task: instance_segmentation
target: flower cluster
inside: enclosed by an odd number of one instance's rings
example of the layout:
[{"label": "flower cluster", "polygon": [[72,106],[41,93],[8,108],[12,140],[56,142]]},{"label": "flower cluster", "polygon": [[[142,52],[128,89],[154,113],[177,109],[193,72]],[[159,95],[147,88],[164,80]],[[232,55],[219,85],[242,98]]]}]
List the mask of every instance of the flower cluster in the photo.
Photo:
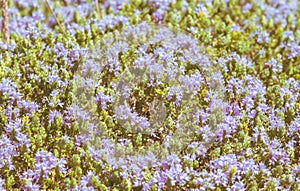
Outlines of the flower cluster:
[{"label": "flower cluster", "polygon": [[300,10],[297,0],[282,1],[276,0],[249,0],[245,1],[227,0],[198,1],[194,0],[128,0],[104,1],[66,0],[38,1],[10,0],[8,8],[10,44],[0,43],[0,190],[200,190],[300,190],[300,68],[299,64],[300,48]]}]

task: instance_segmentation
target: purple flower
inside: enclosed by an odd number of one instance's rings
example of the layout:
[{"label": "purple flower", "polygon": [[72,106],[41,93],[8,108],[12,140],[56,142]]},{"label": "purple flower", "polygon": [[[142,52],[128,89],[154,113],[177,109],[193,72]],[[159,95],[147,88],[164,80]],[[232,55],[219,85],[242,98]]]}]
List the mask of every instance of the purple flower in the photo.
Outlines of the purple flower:
[{"label": "purple flower", "polygon": [[274,139],[273,141],[272,139],[268,145],[269,149],[271,153],[271,159],[269,160],[270,164],[274,165],[276,163],[274,162],[279,162],[281,164],[290,164],[290,159],[288,155],[285,150],[281,148],[281,144],[278,139]]},{"label": "purple flower", "polygon": [[[73,104],[69,109],[69,112],[72,112],[70,113],[69,114],[69,120],[74,114],[74,118],[77,120],[82,121],[87,121],[91,120],[91,118],[90,113],[82,108],[80,108],[77,104]],[[54,122],[56,115],[61,116],[60,112],[57,113],[57,111],[52,111],[54,112],[51,117],[51,118]],[[70,116],[71,114],[73,115],[71,116]]]},{"label": "purple flower", "polygon": [[265,113],[270,110],[270,108],[267,104],[261,103],[260,103],[257,108],[257,110],[263,112],[261,113]]},{"label": "purple flower", "polygon": [[16,138],[18,141],[20,146],[25,145],[28,151],[30,151],[30,145],[31,147],[30,140],[31,139],[28,139],[27,135],[20,132],[17,132]]},{"label": "purple flower", "polygon": [[26,17],[17,16],[20,14],[14,14],[10,17],[9,24],[9,30],[10,32],[14,32],[26,38],[31,38],[35,39],[39,36],[44,37],[45,35],[45,31],[49,28],[45,26],[43,30],[41,30],[35,26],[41,20],[37,20],[39,19],[38,12],[34,12],[34,17],[24,16]]},{"label": "purple flower", "polygon": [[209,165],[210,169],[214,171],[215,170],[222,169],[226,166],[228,166],[227,170],[224,172],[227,176],[229,173],[231,168],[237,168],[237,165],[239,165],[239,163],[237,159],[236,155],[232,154],[227,154],[229,155],[225,155],[221,156],[218,158],[210,161]]},{"label": "purple flower", "polygon": [[297,177],[297,179],[300,179],[300,164],[298,164],[298,165],[293,167],[292,170],[293,168],[292,173],[294,176],[295,177]]},{"label": "purple flower", "polygon": [[182,89],[187,88],[188,88],[188,91],[193,92],[194,96],[196,94],[199,89],[200,85],[203,84],[204,84],[204,79],[200,73],[198,72],[195,73],[190,76],[185,76],[179,79],[180,80],[182,85]]},{"label": "purple flower", "polygon": [[269,36],[270,36],[268,32],[266,31],[257,31],[256,35],[257,34],[258,35],[257,42],[260,43],[269,43],[269,38],[270,40]]},{"label": "purple flower", "polygon": [[123,122],[127,121],[130,122],[131,125],[135,127],[138,127],[139,130],[148,130],[148,129],[150,126],[150,124],[147,118],[142,116],[139,116],[136,112],[132,112],[130,108],[123,105],[120,105],[117,110],[115,116],[115,118],[120,120]]},{"label": "purple flower", "polygon": [[127,17],[123,16],[118,16],[106,15],[100,20],[95,20],[95,22],[94,24],[99,28],[102,33],[104,33],[106,28],[107,27],[111,29],[118,25],[122,24],[124,25],[128,25],[129,23],[129,19]]},{"label": "purple flower", "polygon": [[254,128],[253,129],[254,132],[252,136],[252,141],[258,142],[256,141],[258,141],[258,137],[260,133],[258,132],[260,132],[258,128],[256,127]]},{"label": "purple flower", "polygon": [[292,41],[294,41],[294,37],[295,39],[293,31],[287,30],[288,31],[284,31],[282,35],[284,39],[285,38],[286,40],[286,38]]},{"label": "purple flower", "polygon": [[95,102],[100,102],[102,108],[105,109],[107,107],[107,103],[110,102],[111,102],[115,99],[113,97],[105,94],[105,93],[101,91],[99,92],[98,92],[97,96],[96,94]]},{"label": "purple flower", "polygon": [[17,84],[9,79],[10,78],[2,78],[0,85],[0,93],[1,91],[4,95],[8,95],[9,97],[9,103],[12,104],[16,99],[17,101],[21,100],[22,96],[21,93],[17,92]]},{"label": "purple flower", "polygon": [[62,82],[60,76],[58,75],[58,71],[56,71],[53,67],[53,71],[52,69],[50,73],[48,76],[47,82],[51,84],[56,83],[57,83],[61,84]]},{"label": "purple flower", "polygon": [[35,175],[34,171],[30,169],[28,170],[23,172],[22,175],[19,176],[23,179],[25,179],[25,178],[31,181],[34,179]]},{"label": "purple flower", "polygon": [[148,129],[150,127],[150,123],[148,121],[146,117],[140,116],[136,116],[132,118],[132,124],[134,125],[138,124],[141,129]]},{"label": "purple flower", "polygon": [[[35,164],[36,178],[39,178],[40,175],[44,178],[47,178],[49,173],[51,169],[55,168],[58,162],[58,160],[52,153],[47,151],[41,150],[42,151],[38,151],[35,156]],[[65,162],[63,159],[60,163],[60,167],[62,167]],[[44,174],[42,174],[40,173],[44,172]]]},{"label": "purple flower", "polygon": [[241,112],[242,110],[238,103],[232,102],[234,103],[228,104],[227,105],[225,108],[226,113],[227,115],[231,115],[232,112],[233,116],[238,117],[236,118],[241,118],[242,116],[242,112]]},{"label": "purple flower", "polygon": [[24,186],[26,190],[27,189],[30,189],[32,185],[32,182],[36,180],[37,180],[36,177],[36,175],[34,171],[30,169],[28,170],[23,172],[20,176],[20,178],[25,179],[26,179],[30,182],[28,184]]},{"label": "purple flower", "polygon": [[296,57],[300,55],[300,45],[299,47],[298,42],[290,42],[285,48],[290,51],[288,55],[288,59],[290,59]]},{"label": "purple flower", "polygon": [[86,0],[67,0],[65,1],[69,4],[81,4],[86,3]]},{"label": "purple flower", "polygon": [[244,14],[251,10],[252,8],[252,3],[246,3],[243,7],[242,11]]},{"label": "purple flower", "polygon": [[74,108],[72,107],[70,107],[64,112],[65,116],[63,120],[63,124],[66,125],[66,124],[70,125],[72,122],[72,118],[74,115]]},{"label": "purple flower", "polygon": [[81,18],[82,17],[91,17],[94,9],[93,8],[92,4],[90,3],[81,3],[83,4],[79,4],[75,6],[75,10],[78,11],[78,12]]},{"label": "purple flower", "polygon": [[20,131],[23,125],[22,126],[22,121],[19,117],[18,119],[9,121],[8,124],[7,124],[5,129],[6,133],[11,133],[12,130],[14,130],[18,132]]},{"label": "purple flower", "polygon": [[271,68],[273,72],[278,73],[282,72],[283,66],[282,67],[282,63],[279,62],[273,58],[271,60],[264,64],[267,66],[271,67]]},{"label": "purple flower", "polygon": [[294,133],[298,134],[299,137],[300,131],[300,117],[296,117],[291,124],[288,129],[289,129],[289,134],[291,137]]},{"label": "purple flower", "polygon": [[244,99],[243,97],[242,103],[245,107],[246,105],[246,110],[248,110],[248,111],[254,108],[254,101],[252,97],[248,96],[247,95]]},{"label": "purple flower", "polygon": [[154,21],[158,23],[162,23],[163,19],[163,16],[166,11],[169,10],[170,7],[169,6],[172,1],[170,0],[152,0],[148,1],[148,4],[154,6],[152,7],[159,8],[153,13],[152,17],[153,16]]},{"label": "purple flower", "polygon": [[91,178],[94,174],[93,171],[88,171],[88,174],[87,175],[82,177],[80,182],[82,186],[91,186]]},{"label": "purple flower", "polygon": [[54,124],[56,118],[58,117],[62,117],[62,116],[61,112],[60,112],[56,110],[52,110],[51,112],[50,110],[49,118],[48,118],[50,123],[53,124]]},{"label": "purple flower", "polygon": [[120,63],[118,59],[119,58],[113,57],[109,58],[108,59],[109,72],[112,72],[116,74],[120,74],[119,73],[121,69]]},{"label": "purple flower", "polygon": [[74,62],[78,60],[79,56],[82,56],[83,54],[83,50],[77,45],[76,44],[72,50],[71,49],[69,53],[70,61],[73,62]]},{"label": "purple flower", "polygon": [[14,150],[16,150],[14,145],[12,141],[5,135],[4,134],[0,140],[0,168],[2,168],[3,167],[5,163],[4,164],[5,160],[10,170],[14,169],[14,166],[12,161],[12,157],[16,156],[19,154]]},{"label": "purple flower", "polygon": [[163,19],[163,16],[165,12],[163,9],[159,9],[155,11],[152,16],[153,16],[153,20],[157,23],[162,23]]},{"label": "purple flower", "polygon": [[218,139],[217,139],[220,143],[223,139],[223,135],[225,131],[226,137],[231,137],[231,129],[229,125],[227,124],[221,123],[220,125],[219,123],[217,127],[219,128],[215,131],[215,133]]},{"label": "purple flower", "polygon": [[245,81],[247,82],[248,88],[248,93],[249,93],[248,95],[253,98],[256,98],[257,95],[261,95],[262,98],[260,99],[265,100],[264,96],[266,93],[266,88],[262,81],[250,75],[245,75]]},{"label": "purple flower", "polygon": [[71,142],[70,141],[70,137],[67,135],[65,135],[61,138],[67,143]]},{"label": "purple flower", "polygon": [[182,166],[181,164],[174,164],[176,165],[172,165],[170,169],[166,171],[166,175],[171,179],[171,182],[174,186],[176,182],[180,184],[181,185],[185,185],[183,184],[187,183],[185,182],[190,180],[190,176],[187,173],[183,171]]},{"label": "purple flower", "polygon": [[160,170],[162,169],[156,168],[156,171],[155,169],[153,180],[154,178],[156,183],[157,182],[159,190],[160,189],[164,187],[166,182],[167,182],[167,175]]},{"label": "purple flower", "polygon": [[262,1],[258,1],[258,4],[261,9],[267,14],[265,15],[267,20],[273,19],[275,24],[279,23],[285,28],[287,24],[287,19],[288,15],[290,15],[292,19],[292,25],[294,28],[296,21],[296,13],[298,10],[297,8],[298,2],[297,0],[294,0],[286,2],[284,1],[271,1],[271,3],[268,3],[268,4]]},{"label": "purple flower", "polygon": [[201,121],[198,119],[201,119],[202,123],[206,123],[207,122],[210,115],[210,114],[206,112],[202,109],[198,111],[197,111],[195,115],[196,121],[196,123],[198,123]]},{"label": "purple flower", "polygon": [[260,57],[261,56],[265,53],[265,49],[263,47],[259,52]]},{"label": "purple flower", "polygon": [[275,115],[274,111],[273,110],[268,118],[269,119],[267,120],[271,122],[271,126],[268,128],[272,129],[276,128],[279,129],[283,127],[284,127],[284,123],[281,118]]},{"label": "purple flower", "polygon": [[246,186],[244,182],[242,181],[237,181],[239,182],[235,182],[232,186],[230,190],[231,191],[236,191],[237,190],[242,191],[246,190],[245,186]]},{"label": "purple flower", "polygon": [[268,177],[270,178],[267,178],[268,182],[266,182],[264,186],[266,187],[268,183],[272,181],[273,182],[275,183],[275,191],[282,190],[283,188],[280,183],[280,179],[272,177]]},{"label": "purple flower", "polygon": [[[60,14],[64,20],[64,24],[70,24],[73,19],[74,14],[75,10],[74,7],[68,6],[65,6],[61,7],[57,7],[54,9],[54,13],[55,15]],[[54,16],[53,15],[49,18],[48,23],[49,26],[53,26],[57,25],[56,21]]]},{"label": "purple flower", "polygon": [[63,173],[67,173],[67,168],[66,170],[65,166],[67,163],[67,161],[63,158],[61,158],[58,162],[57,164],[58,166],[59,171]]},{"label": "purple flower", "polygon": [[244,88],[243,87],[244,80],[243,80],[236,78],[233,77],[231,78],[227,81],[228,85],[227,86],[227,90],[228,92],[237,93],[239,96],[242,93]]},{"label": "purple flower", "polygon": [[63,43],[59,42],[57,43],[56,43],[53,50],[57,57],[57,58],[61,58],[62,57],[67,58],[68,54],[68,50],[64,47]]},{"label": "purple flower", "polygon": [[240,63],[247,67],[250,68],[252,68],[254,65],[254,63],[249,59],[245,56],[240,57],[237,61],[236,59],[236,61],[242,62]]},{"label": "purple flower", "polygon": [[39,191],[40,189],[40,185],[36,184],[33,184],[30,180],[30,182],[26,184],[23,188],[27,190],[35,191]]},{"label": "purple flower", "polygon": [[119,11],[120,10],[124,7],[124,4],[128,4],[129,2],[129,0],[117,0],[113,1],[105,1],[104,5],[103,3],[103,8],[106,9],[111,8],[116,15]]},{"label": "purple flower", "polygon": [[259,167],[256,163],[255,165],[255,161],[251,158],[252,159],[246,159],[240,162],[240,165],[238,167],[238,173],[245,174],[249,173],[247,172],[250,171],[251,171],[252,174],[258,174],[259,172]]},{"label": "purple flower", "polygon": [[40,107],[37,103],[25,100],[18,101],[18,106],[20,109],[23,108],[28,112],[29,116],[32,116],[33,113],[37,111],[38,111],[39,107]]},{"label": "purple flower", "polygon": [[235,131],[236,127],[237,129],[238,123],[237,119],[232,116],[225,116],[224,122],[230,126],[232,129],[234,133]]},{"label": "purple flower", "polygon": [[125,105],[120,105],[117,110],[115,116],[117,119],[125,120],[131,117],[132,113],[131,109],[128,107],[123,106]]},{"label": "purple flower", "polygon": [[264,174],[268,176],[269,175],[271,175],[271,171],[268,169],[264,163],[260,162],[259,165],[259,170],[261,170]]},{"label": "purple flower", "polygon": [[14,0],[15,3],[23,7],[24,8],[37,8],[39,7],[39,3],[41,3],[37,0],[28,1],[18,0]]},{"label": "purple flower", "polygon": [[196,35],[198,33],[198,29],[195,27],[191,26],[190,28],[189,26],[189,30],[192,34]]},{"label": "purple flower", "polygon": [[33,18],[38,21],[41,21],[45,19],[45,16],[44,15],[41,11],[37,10],[39,11],[34,11],[32,14],[32,18]]},{"label": "purple flower", "polygon": [[203,3],[198,3],[196,7],[195,8],[195,13],[197,14],[202,13],[206,15],[210,14],[208,12],[208,11]]},{"label": "purple flower", "polygon": [[181,88],[174,86],[172,86],[169,91],[168,96],[167,94],[167,99],[170,100],[173,98],[171,97],[175,95],[176,97],[175,104],[178,105],[180,104],[183,94],[182,90],[181,89]]},{"label": "purple flower", "polygon": [[5,182],[6,181],[1,178],[0,179],[0,188],[1,190],[5,190],[4,186],[3,188]]}]

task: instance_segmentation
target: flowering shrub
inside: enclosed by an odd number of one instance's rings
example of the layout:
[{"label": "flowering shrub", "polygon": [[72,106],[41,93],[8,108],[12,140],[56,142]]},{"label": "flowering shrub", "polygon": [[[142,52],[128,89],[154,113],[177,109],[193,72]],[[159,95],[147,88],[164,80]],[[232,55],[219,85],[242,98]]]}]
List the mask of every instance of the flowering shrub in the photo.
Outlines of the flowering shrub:
[{"label": "flowering shrub", "polygon": [[161,1],[157,0],[93,1],[78,0],[50,1],[48,5],[35,1],[10,0],[8,13],[9,19],[10,44],[0,43],[0,190],[300,190],[300,118],[299,107],[300,83],[299,52],[300,10],[298,1],[269,1],[253,0],[249,1],[223,0],[202,1],[190,0]]}]

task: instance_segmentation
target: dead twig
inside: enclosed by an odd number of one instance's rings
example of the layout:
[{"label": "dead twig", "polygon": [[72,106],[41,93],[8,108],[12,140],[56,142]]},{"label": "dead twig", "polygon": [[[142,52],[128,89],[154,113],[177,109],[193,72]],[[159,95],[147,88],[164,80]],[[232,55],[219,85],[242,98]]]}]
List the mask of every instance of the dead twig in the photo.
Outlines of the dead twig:
[{"label": "dead twig", "polygon": [[2,32],[5,44],[9,44],[9,35],[8,18],[8,0],[1,0],[2,12]]},{"label": "dead twig", "polygon": [[51,7],[48,1],[49,0],[46,0],[44,1],[47,7],[50,11],[58,25],[62,33],[64,33],[66,35],[65,31],[62,26],[60,22],[58,20]]},{"label": "dead twig", "polygon": [[96,0],[96,3],[97,15],[98,20],[100,17],[100,11],[99,4],[98,0]]}]

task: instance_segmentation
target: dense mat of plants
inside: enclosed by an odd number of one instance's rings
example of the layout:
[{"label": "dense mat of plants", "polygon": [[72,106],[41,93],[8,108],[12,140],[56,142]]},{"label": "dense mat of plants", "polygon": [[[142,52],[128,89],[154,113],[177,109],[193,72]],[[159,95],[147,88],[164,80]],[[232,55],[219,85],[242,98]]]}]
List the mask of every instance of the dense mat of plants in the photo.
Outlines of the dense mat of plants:
[{"label": "dense mat of plants", "polygon": [[42,0],[9,0],[9,10],[10,44],[0,43],[0,190],[7,190],[271,190],[300,190],[300,44],[300,6],[297,0],[282,1],[270,0],[217,0],[207,1],[185,0],[102,0],[98,2],[90,0],[49,0],[49,6]]}]

